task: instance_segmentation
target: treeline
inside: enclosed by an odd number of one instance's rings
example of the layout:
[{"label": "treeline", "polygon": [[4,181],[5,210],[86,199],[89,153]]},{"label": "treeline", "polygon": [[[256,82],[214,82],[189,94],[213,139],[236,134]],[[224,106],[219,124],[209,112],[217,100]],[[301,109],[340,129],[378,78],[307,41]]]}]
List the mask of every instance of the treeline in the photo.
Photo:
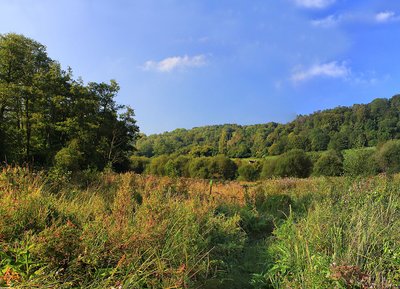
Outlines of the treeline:
[{"label": "treeline", "polygon": [[42,167],[55,166],[64,170],[77,170],[90,167],[101,169],[109,165],[118,170],[123,170],[129,168],[129,156],[133,149],[133,144],[138,132],[133,110],[128,107],[117,104],[114,99],[119,90],[118,82],[102,83],[90,82],[86,84],[80,78],[74,79],[70,68],[63,70],[58,62],[50,58],[47,54],[45,46],[33,40],[18,34],[0,34],[0,161],[19,164],[27,163]]},{"label": "treeline", "polygon": [[191,157],[225,155],[231,158],[262,157],[279,155],[294,149],[300,149],[307,152],[331,150],[341,151],[342,150],[375,146],[388,140],[400,138],[400,94],[389,99],[379,98],[368,104],[357,104],[350,107],[342,107],[316,112],[307,116],[299,116],[292,122],[285,124],[270,123],[258,125],[243,126],[227,124],[223,125],[199,127],[188,130],[180,129],[156,135],[144,136],[137,143],[137,155],[149,157],[175,153],[187,155]]},{"label": "treeline", "polygon": [[136,156],[131,156],[131,170],[137,173],[141,173],[173,177],[185,177],[209,179],[253,181],[277,177],[294,177],[303,178],[311,176],[369,176],[381,173],[395,173],[400,172],[400,141],[391,140],[376,147],[347,150],[343,151],[329,150],[322,152],[314,152],[308,153],[303,150],[295,149],[278,156],[268,157],[264,159],[231,159],[223,155],[207,157],[193,157],[185,155],[164,155],[151,158]]}]

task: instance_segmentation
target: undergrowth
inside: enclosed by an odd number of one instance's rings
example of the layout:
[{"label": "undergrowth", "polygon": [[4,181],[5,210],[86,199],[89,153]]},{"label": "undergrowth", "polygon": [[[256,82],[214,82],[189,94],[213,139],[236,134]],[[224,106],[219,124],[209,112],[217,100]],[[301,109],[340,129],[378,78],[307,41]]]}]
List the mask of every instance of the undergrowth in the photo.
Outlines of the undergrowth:
[{"label": "undergrowth", "polygon": [[208,181],[162,178],[132,174],[99,173],[90,171],[59,177],[19,167],[5,167],[0,174],[0,286],[14,288],[259,288],[398,288],[400,284],[400,181],[398,176],[390,177],[382,176],[358,179],[338,178],[280,179],[254,183],[216,183],[210,188]]}]

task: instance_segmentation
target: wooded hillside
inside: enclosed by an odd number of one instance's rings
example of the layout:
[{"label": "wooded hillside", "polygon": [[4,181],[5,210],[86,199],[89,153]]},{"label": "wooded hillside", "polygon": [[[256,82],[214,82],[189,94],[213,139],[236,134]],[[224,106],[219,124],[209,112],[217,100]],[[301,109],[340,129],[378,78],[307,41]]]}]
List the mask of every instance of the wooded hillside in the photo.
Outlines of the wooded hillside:
[{"label": "wooded hillside", "polygon": [[285,124],[272,123],[244,126],[231,124],[199,127],[188,130],[180,129],[156,135],[144,136],[137,143],[137,154],[148,157],[174,153],[189,154],[196,156],[210,156],[220,154],[224,154],[231,158],[260,157],[271,155],[278,155],[293,149],[301,149],[305,151],[321,151],[329,149],[340,150],[373,146],[388,140],[400,138],[400,94],[389,99],[378,98],[367,104],[357,104],[350,107],[342,107],[321,111],[305,116],[300,115],[292,122]]}]

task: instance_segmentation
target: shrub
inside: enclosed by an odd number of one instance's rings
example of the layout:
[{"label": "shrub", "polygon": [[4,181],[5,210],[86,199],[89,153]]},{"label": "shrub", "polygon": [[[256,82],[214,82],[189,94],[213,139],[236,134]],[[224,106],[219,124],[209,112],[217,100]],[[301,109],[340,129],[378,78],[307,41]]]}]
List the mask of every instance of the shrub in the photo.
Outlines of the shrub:
[{"label": "shrub", "polygon": [[310,158],[306,154],[303,150],[299,150],[295,149],[297,150],[292,150],[280,156],[277,160],[275,170],[275,174],[281,177],[298,177],[302,178],[307,177],[310,175],[312,167],[312,163]]},{"label": "shrub", "polygon": [[186,156],[179,156],[176,158],[171,159],[166,163],[165,168],[165,174],[171,177],[188,177],[189,175],[188,170],[188,166],[190,158]]},{"label": "shrub", "polygon": [[270,158],[266,160],[265,160],[262,168],[261,177],[264,178],[271,178],[275,176],[276,176],[275,171],[277,160],[276,158]]},{"label": "shrub", "polygon": [[163,176],[166,175],[165,167],[168,161],[169,161],[169,157],[165,155],[161,155],[163,156],[156,157],[151,159],[150,164],[148,167],[149,173],[155,175]]},{"label": "shrub", "polygon": [[393,140],[387,142],[380,147],[376,154],[376,159],[379,166],[382,171],[390,173],[395,173],[400,172],[400,141],[393,141]]},{"label": "shrub", "polygon": [[317,161],[314,166],[314,174],[320,176],[338,176],[342,174],[343,172],[343,162],[342,157],[340,153],[335,151],[328,151],[320,156],[320,157]]},{"label": "shrub", "polygon": [[82,153],[79,149],[78,142],[74,139],[67,147],[63,148],[59,151],[56,154],[54,159],[55,163],[55,167],[61,169],[65,171],[76,171],[80,169],[80,164],[83,160]]},{"label": "shrub", "polygon": [[189,173],[190,177],[195,178],[201,178],[205,179],[210,178],[210,175],[208,163],[208,158],[202,157],[200,158],[196,158],[192,159],[189,163]]},{"label": "shrub", "polygon": [[131,164],[130,166],[132,171],[139,174],[143,173],[146,169],[150,162],[150,159],[146,157],[136,156],[131,156],[130,160]]},{"label": "shrub", "polygon": [[206,157],[196,158],[192,159],[189,163],[188,169],[190,177],[197,178],[204,178],[202,179],[213,178],[220,179],[231,180],[236,178],[237,170],[237,166],[235,162],[223,155],[221,155],[214,157]]},{"label": "shrub", "polygon": [[375,149],[367,148],[369,149],[352,150],[346,151],[344,155],[344,159],[343,163],[344,173],[351,176],[358,176],[363,175],[361,176],[373,175],[377,173],[378,167],[374,155]]},{"label": "shrub", "polygon": [[258,179],[260,174],[260,165],[257,163],[253,164],[247,163],[240,165],[238,169],[239,179],[239,180],[248,181],[254,181]]},{"label": "shrub", "polygon": [[218,156],[211,158],[209,164],[209,171],[211,175],[212,178],[221,179],[232,180],[236,178],[237,170],[237,166],[235,162],[223,155],[218,155]]}]

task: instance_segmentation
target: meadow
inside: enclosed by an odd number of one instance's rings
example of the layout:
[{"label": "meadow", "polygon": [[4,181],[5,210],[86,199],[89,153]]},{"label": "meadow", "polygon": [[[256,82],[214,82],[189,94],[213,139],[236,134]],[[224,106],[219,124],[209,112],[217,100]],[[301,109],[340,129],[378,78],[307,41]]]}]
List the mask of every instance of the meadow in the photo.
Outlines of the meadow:
[{"label": "meadow", "polygon": [[250,182],[224,181],[211,183],[207,180],[160,177],[130,173],[118,174],[109,171],[101,172],[85,171],[71,175],[56,176],[41,171],[35,172],[23,167],[4,167],[0,173],[0,286],[8,288],[216,288],[400,288],[400,175],[380,175],[372,177],[313,177],[306,179],[286,178]]}]

